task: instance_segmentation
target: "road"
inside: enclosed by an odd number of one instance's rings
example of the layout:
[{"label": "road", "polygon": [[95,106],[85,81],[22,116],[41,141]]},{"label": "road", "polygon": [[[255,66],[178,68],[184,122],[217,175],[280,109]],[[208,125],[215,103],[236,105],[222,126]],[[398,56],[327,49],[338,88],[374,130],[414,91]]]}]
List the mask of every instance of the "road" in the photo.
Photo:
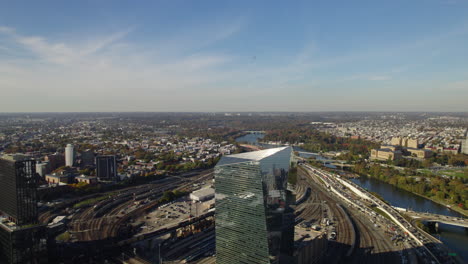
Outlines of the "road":
[{"label": "road", "polygon": [[[323,185],[318,178],[303,170],[299,170],[299,180],[298,185],[306,185],[311,187],[313,191],[308,200],[298,206],[296,211],[301,213],[297,216],[305,219],[303,221],[310,221],[314,224],[320,225],[322,219],[327,218],[331,220],[332,227],[322,226],[327,231],[334,229],[337,234],[336,240],[330,240],[328,248],[322,263],[402,263],[398,253],[399,247],[393,244],[390,239],[390,235],[386,234],[383,230],[375,228],[372,220],[362,216],[362,213],[353,208],[349,208],[349,206],[337,197],[331,194],[329,190]],[[378,219],[373,221],[377,223]]]},{"label": "road", "polygon": [[[416,228],[393,208],[366,191],[359,186],[342,178],[338,175],[306,165],[301,166],[311,175],[317,179],[317,183],[330,191],[333,195],[346,203],[350,209],[356,209],[364,214],[368,219],[374,218],[382,220],[386,218],[385,222],[390,225],[379,225],[383,228],[390,228],[394,234],[391,240],[402,238],[401,241],[404,246],[402,255],[402,260],[407,259],[413,259],[415,255],[422,263],[460,263],[459,259],[448,256],[448,252],[441,242],[430,235]],[[358,221],[363,220],[362,216]]]}]

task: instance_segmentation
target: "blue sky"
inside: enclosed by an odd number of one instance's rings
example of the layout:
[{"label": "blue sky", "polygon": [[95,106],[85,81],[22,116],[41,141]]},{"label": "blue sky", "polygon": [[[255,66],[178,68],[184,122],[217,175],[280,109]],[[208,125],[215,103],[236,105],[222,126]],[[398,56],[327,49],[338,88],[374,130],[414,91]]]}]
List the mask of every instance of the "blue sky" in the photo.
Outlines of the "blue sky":
[{"label": "blue sky", "polygon": [[145,2],[125,1],[0,1],[0,112],[145,111],[468,111],[468,0],[393,1],[149,1]]}]

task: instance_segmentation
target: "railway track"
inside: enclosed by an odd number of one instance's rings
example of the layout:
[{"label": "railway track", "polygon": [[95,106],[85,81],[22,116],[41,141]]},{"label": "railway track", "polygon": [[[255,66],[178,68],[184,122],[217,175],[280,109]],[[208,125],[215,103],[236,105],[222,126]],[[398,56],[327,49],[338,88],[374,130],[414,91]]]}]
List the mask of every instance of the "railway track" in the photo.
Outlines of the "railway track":
[{"label": "railway track", "polygon": [[[395,251],[389,240],[384,237],[379,235],[377,231],[372,228],[372,224],[368,221],[363,220],[359,217],[355,217],[354,220],[356,223],[360,239],[359,246],[354,263],[399,263],[400,261]],[[373,236],[369,235],[371,234],[376,234]]]},{"label": "railway track", "polygon": [[[185,189],[189,190],[193,189],[192,185],[196,182],[205,181],[213,177],[213,173],[209,171],[189,178],[178,177],[170,182],[156,183],[147,184],[143,186],[137,186],[120,191],[109,196],[109,198],[95,204],[95,206],[86,208],[74,217],[69,225],[69,229],[74,235],[77,240],[82,241],[90,241],[118,237],[125,222],[129,219],[128,215],[143,206],[133,205],[136,200],[155,198],[149,203],[153,205],[156,200],[161,197],[164,191],[176,189]],[[115,202],[115,207],[109,205]],[[125,211],[125,215],[120,213]],[[118,200],[122,200],[121,204]]]},{"label": "railway track", "polygon": [[[335,224],[337,234],[336,241],[329,241],[329,245],[325,260],[326,263],[378,263],[400,263],[401,261],[396,252],[398,250],[381,230],[374,229],[372,222],[360,213],[351,209],[346,211],[336,205],[346,206],[341,200],[329,194],[327,189],[319,180],[314,177],[306,177],[305,182],[310,185],[316,194],[318,199],[326,203],[326,213],[322,213],[322,217],[327,217],[332,218]],[[355,247],[352,253],[346,256],[346,252],[350,253],[350,249],[354,242]],[[305,209],[302,214],[311,214],[312,212]],[[307,173],[303,171],[299,173]],[[346,218],[349,217],[349,222]]]}]

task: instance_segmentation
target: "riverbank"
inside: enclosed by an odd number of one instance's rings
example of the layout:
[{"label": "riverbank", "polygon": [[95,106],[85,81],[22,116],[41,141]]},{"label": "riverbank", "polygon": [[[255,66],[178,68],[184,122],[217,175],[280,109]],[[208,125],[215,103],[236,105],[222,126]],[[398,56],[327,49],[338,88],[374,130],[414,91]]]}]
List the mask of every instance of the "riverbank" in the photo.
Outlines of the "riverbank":
[{"label": "riverbank", "polygon": [[[393,206],[409,209],[422,212],[428,212],[433,214],[446,215],[452,217],[463,217],[462,214],[450,209],[443,205],[425,197],[413,193],[402,188],[399,188],[384,181],[363,175],[358,179],[349,179],[353,182],[370,192],[377,192],[384,200],[388,202]],[[466,251],[466,245],[468,245],[468,236],[464,228],[462,227],[440,224],[439,229],[440,233],[432,234],[436,238],[444,243],[449,248],[463,259],[468,261],[468,251]]]},{"label": "riverbank", "polygon": [[361,175],[354,173],[355,175],[359,175],[360,177],[371,178],[378,181],[388,184],[400,190],[406,191],[413,194],[438,204],[444,206],[450,210],[460,214],[466,217],[468,217],[468,210],[463,209],[458,207],[455,205],[447,203],[443,201],[442,201],[420,194],[405,189],[381,180],[377,178],[373,177],[369,175]]},{"label": "riverbank", "polygon": [[[444,202],[444,201],[437,200],[430,197],[429,197],[419,194],[409,191],[412,193],[421,197],[432,201],[435,203],[445,206],[449,209],[455,212],[462,214],[463,216],[468,217],[468,210],[463,209],[458,207],[458,206]],[[403,189],[396,186],[394,187],[401,189]],[[392,186],[394,186],[393,184]]]}]

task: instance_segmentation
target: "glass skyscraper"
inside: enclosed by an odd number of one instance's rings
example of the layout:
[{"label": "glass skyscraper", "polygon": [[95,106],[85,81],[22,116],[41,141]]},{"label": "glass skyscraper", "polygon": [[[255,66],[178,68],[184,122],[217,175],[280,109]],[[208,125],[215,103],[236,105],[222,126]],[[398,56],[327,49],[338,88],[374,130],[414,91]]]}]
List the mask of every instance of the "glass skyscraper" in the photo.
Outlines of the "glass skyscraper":
[{"label": "glass skyscraper", "polygon": [[96,165],[97,177],[99,180],[106,181],[115,181],[117,178],[116,157],[112,155],[103,155],[101,156],[97,156],[96,159]]},{"label": "glass skyscraper", "polygon": [[45,225],[39,223],[38,219],[37,202],[37,176],[35,170],[35,161],[31,160],[9,160],[0,158],[0,263],[47,263],[47,231]]},{"label": "glass skyscraper", "polygon": [[33,224],[37,223],[38,219],[37,204],[37,178],[35,170],[35,161],[31,160],[16,161],[12,160],[0,159],[0,213],[9,217],[11,221],[18,225]]},{"label": "glass skyscraper", "polygon": [[295,197],[287,188],[288,173],[291,160],[291,147],[280,147],[271,149],[224,156],[215,167],[216,222],[216,255],[218,264],[253,263],[291,263],[291,257],[293,252],[294,236],[294,211],[292,207]]}]

